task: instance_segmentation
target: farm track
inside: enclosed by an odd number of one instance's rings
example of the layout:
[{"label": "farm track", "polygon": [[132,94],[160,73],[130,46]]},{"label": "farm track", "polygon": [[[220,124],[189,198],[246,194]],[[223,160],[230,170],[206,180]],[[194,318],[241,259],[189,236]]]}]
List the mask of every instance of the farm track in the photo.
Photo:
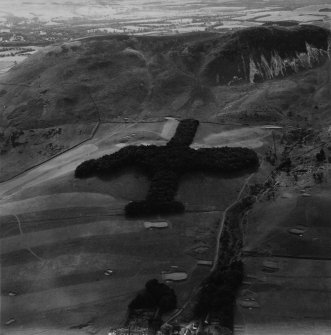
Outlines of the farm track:
[{"label": "farm track", "polygon": [[[21,221],[17,215],[12,215],[16,218],[20,234],[23,240],[24,236],[24,235],[21,224]],[[32,255],[39,261],[45,261],[40,257],[31,249],[29,245],[27,245],[26,248],[30,253]]]},{"label": "farm track", "polygon": [[256,173],[252,173],[251,175],[247,177],[237,196],[236,200],[225,209],[222,216],[222,220],[220,224],[219,229],[217,236],[217,242],[214,260],[213,267],[211,268],[211,272],[215,271],[217,267],[219,258],[220,248],[221,237],[224,227],[224,226],[227,216],[228,211],[239,202],[240,202],[241,198],[242,195],[249,181],[255,174]]}]

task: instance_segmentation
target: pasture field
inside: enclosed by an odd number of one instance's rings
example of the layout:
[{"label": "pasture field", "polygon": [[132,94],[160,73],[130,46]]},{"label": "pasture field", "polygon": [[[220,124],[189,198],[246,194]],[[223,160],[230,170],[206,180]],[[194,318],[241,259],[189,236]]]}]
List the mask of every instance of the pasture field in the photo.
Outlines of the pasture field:
[{"label": "pasture field", "polygon": [[[176,291],[179,306],[185,303],[195,289],[208,274],[211,268],[197,266],[198,260],[213,260],[215,251],[217,230],[223,210],[237,198],[247,173],[230,176],[219,176],[200,173],[183,175],[176,198],[186,204],[187,212],[181,215],[151,218],[147,220],[168,221],[169,227],[164,229],[145,229],[144,220],[127,219],[124,215],[124,207],[129,201],[144,199],[150,183],[146,176],[130,167],[103,180],[98,178],[74,179],[74,170],[82,161],[114,152],[124,145],[154,144],[165,145],[175,132],[178,122],[168,118],[165,122],[102,124],[93,139],[1,185],[0,218],[1,246],[1,273],[2,323],[14,317],[15,323],[5,330],[10,334],[18,333],[22,327],[28,331],[24,334],[33,334],[36,328],[47,334],[64,331],[75,334],[85,333],[74,326],[93,320],[93,324],[98,330],[119,325],[125,321],[127,305],[148,280],[154,278],[162,280],[162,271],[166,271],[173,265],[189,275],[186,281],[169,283]],[[221,145],[227,143],[222,131],[231,136],[231,142],[237,143],[245,140],[241,132],[225,126],[201,124],[195,143],[204,143],[208,146]],[[247,146],[255,135],[268,141],[268,131],[258,132],[247,130]],[[216,134],[217,141],[208,141],[210,134]],[[105,276],[106,269],[114,272],[109,276]]]},{"label": "pasture field", "polygon": [[[298,257],[331,258],[331,248],[330,244],[331,234],[330,220],[331,214],[331,199],[329,186],[325,186],[314,191],[311,197],[306,197],[297,191],[287,192],[285,197],[278,197],[275,201],[258,203],[250,216],[245,238],[246,242],[244,249],[247,252],[269,253],[294,257]],[[301,236],[289,233],[290,229],[297,228],[303,228],[304,232]]]},{"label": "pasture field", "polygon": [[[304,335],[313,334],[328,335],[331,329],[330,310],[331,295],[330,291],[331,285],[331,260],[318,261],[316,260],[261,257],[244,258],[246,278],[238,299],[252,299],[258,303],[259,307],[251,309],[242,307],[238,305],[236,311],[236,327],[238,331],[234,334],[257,335],[268,334],[277,335],[300,334]],[[263,270],[263,261],[271,259],[279,266],[272,274]]]},{"label": "pasture field", "polygon": [[[331,323],[330,319],[331,311],[331,252],[330,243],[331,233],[330,220],[331,196],[329,182],[314,186],[309,189],[309,196],[303,196],[302,188],[296,187],[279,188],[275,199],[267,201],[261,200],[255,205],[248,217],[244,235],[243,259],[245,266],[245,277],[236,308],[235,335],[255,335],[270,334],[274,335],[297,334],[315,334],[328,335],[331,330]],[[254,304],[253,308],[244,307],[243,301],[247,306]]]},{"label": "pasture field", "polygon": [[[102,125],[94,139],[12,180],[2,184],[0,205],[1,257],[1,272],[2,324],[13,317],[16,323],[5,328],[7,334],[19,334],[23,327],[27,334],[33,334],[37,329],[48,334],[56,331],[76,334],[85,333],[74,326],[93,320],[93,324],[98,330],[120,325],[125,319],[127,305],[148,280],[154,278],[162,280],[161,273],[176,265],[189,276],[186,281],[170,284],[177,293],[179,306],[183,305],[194,290],[210,271],[208,267],[197,266],[197,260],[211,260],[214,256],[218,225],[224,209],[236,198],[244,179],[244,175],[222,178],[218,176],[199,174],[185,176],[180,184],[177,198],[186,204],[188,211],[183,215],[153,218],[148,220],[164,220],[170,224],[166,229],[145,229],[143,220],[126,219],[124,215],[124,206],[128,201],[144,199],[149,185],[148,178],[136,171],[129,169],[104,180],[93,178],[83,180],[74,178],[74,169],[81,161],[116,151],[118,143],[137,144],[147,141],[164,145],[175,131],[177,123],[170,119],[166,123],[126,124],[112,124]],[[105,270],[113,270],[112,276],[105,276]]]},{"label": "pasture field", "polygon": [[[27,213],[27,217],[23,214],[19,214],[20,226],[19,231],[11,229],[17,224],[10,215],[2,217],[3,237],[1,241],[1,255],[2,271],[1,275],[2,305],[2,320],[7,320],[13,316],[17,319],[17,326],[23,326],[40,318],[44,313],[48,313],[47,317],[50,323],[60,310],[85,308],[91,304],[112,302],[113,298],[122,297],[116,306],[116,313],[107,316],[108,323],[116,325],[116,320],[125,318],[126,306],[146,281],[152,278],[161,279],[161,272],[173,265],[179,266],[187,272],[189,277],[187,283],[181,283],[178,293],[179,303],[184,302],[192,290],[192,285],[198,284],[196,277],[201,279],[201,267],[195,275],[197,259],[209,259],[213,255],[215,243],[215,233],[220,213],[188,213],[183,216],[167,218],[171,228],[162,230],[144,228],[143,221],[127,220],[121,215],[113,216],[101,216],[97,208],[93,208],[89,216],[89,208],[84,207],[82,215],[80,208],[74,208],[66,212],[50,210],[48,214],[43,211],[39,222],[37,213]],[[89,317],[103,315],[104,311],[95,309]],[[103,274],[106,269],[111,269],[115,272],[109,278]],[[17,296],[7,296],[11,292],[15,292]],[[84,313],[80,322],[86,321]],[[204,276],[209,272],[208,268],[204,270]],[[67,325],[73,326],[76,319]],[[175,289],[177,284],[173,284]],[[116,304],[116,299],[112,307]]]}]

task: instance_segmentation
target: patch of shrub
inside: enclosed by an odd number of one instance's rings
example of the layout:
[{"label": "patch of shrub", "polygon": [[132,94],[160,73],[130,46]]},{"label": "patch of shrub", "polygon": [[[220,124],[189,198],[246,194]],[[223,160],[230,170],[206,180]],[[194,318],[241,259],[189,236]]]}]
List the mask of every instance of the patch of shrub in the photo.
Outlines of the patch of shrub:
[{"label": "patch of shrub", "polygon": [[326,160],[326,156],[324,151],[322,148],[319,153],[316,154],[316,160],[319,162],[324,162]]},{"label": "patch of shrub", "polygon": [[128,307],[130,311],[137,309],[149,309],[153,308],[158,309],[161,314],[171,311],[177,307],[177,298],[174,290],[165,284],[159,283],[157,279],[153,279],[148,281],[145,285],[145,289],[136,296],[130,303]]},{"label": "patch of shrub", "polygon": [[207,171],[217,173],[231,173],[257,167],[258,165],[258,158],[255,152],[246,148],[205,148],[197,150],[188,147],[192,142],[199,123],[197,120],[188,119],[181,121],[174,136],[166,146],[157,146],[153,145],[145,146],[128,146],[110,155],[106,155],[98,159],[85,161],[77,167],[75,173],[75,177],[80,178],[87,178],[94,175],[101,176],[106,176],[117,171],[123,170],[126,166],[135,166],[145,172],[151,180],[151,185],[145,200],[138,202],[131,202],[126,206],[125,211],[128,216],[136,216],[172,213],[182,213],[185,209],[184,205],[174,199],[176,195],[180,178],[182,174],[189,172],[202,171]]},{"label": "patch of shrub", "polygon": [[290,158],[288,157],[282,161],[277,168],[278,170],[283,171],[289,172],[292,166],[292,162]]},{"label": "patch of shrub", "polygon": [[88,66],[88,70],[92,71],[101,69],[102,70],[106,69],[107,68],[112,65],[113,65],[113,62],[109,60],[107,61],[101,61],[95,62],[91,64]]},{"label": "patch of shrub", "polygon": [[88,160],[80,164],[75,170],[75,177],[78,178],[85,178],[92,177],[94,174],[96,170],[97,165],[95,159],[90,159],[92,160]]}]

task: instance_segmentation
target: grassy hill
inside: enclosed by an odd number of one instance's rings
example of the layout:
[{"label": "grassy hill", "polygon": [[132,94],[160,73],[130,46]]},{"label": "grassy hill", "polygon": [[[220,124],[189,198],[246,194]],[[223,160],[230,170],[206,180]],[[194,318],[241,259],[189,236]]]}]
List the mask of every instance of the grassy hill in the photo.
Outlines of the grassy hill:
[{"label": "grassy hill", "polygon": [[[326,63],[329,31],[313,26],[297,26],[288,28],[271,26],[245,29],[237,32],[222,35],[213,33],[193,33],[184,35],[160,37],[100,36],[48,47],[35,54],[0,78],[0,97],[1,101],[0,122],[0,151],[4,163],[1,167],[0,178],[5,179],[27,167],[42,161],[90,137],[97,122],[132,120],[157,120],[169,115],[181,118],[192,117],[202,120],[241,122],[264,122],[285,121],[296,122],[317,105],[321,114],[328,108],[327,73],[319,69],[320,64]],[[267,79],[284,78],[279,85],[277,81],[264,84]],[[250,86],[250,82],[262,82],[258,85]],[[21,161],[20,166],[13,166],[13,162]],[[308,70],[303,77],[296,74]]]},{"label": "grassy hill", "polygon": [[[1,103],[6,106],[1,114],[1,123],[25,129],[52,126],[65,123],[97,121],[98,114],[91,97],[92,96],[99,109],[102,120],[118,120],[126,117],[163,115],[176,111],[189,102],[200,98],[204,102],[211,102],[213,96],[208,84],[227,84],[236,76],[240,75],[244,81],[249,81],[249,61],[252,57],[258,66],[262,56],[269,62],[273,53],[277,53],[282,60],[291,57],[296,57],[301,53],[308,53],[307,44],[320,51],[322,57],[327,47],[328,31],[314,26],[299,26],[290,28],[274,27],[262,27],[245,29],[235,33],[222,35],[205,33],[171,37],[145,37],[111,36],[85,39],[47,48],[15,67],[0,81],[22,85],[18,86],[1,85]],[[317,57],[312,65],[324,60]]]},{"label": "grassy hill", "polygon": [[309,68],[322,62],[327,58],[326,52],[328,45],[329,32],[324,29],[310,25],[301,25],[289,28],[277,26],[254,27],[239,31],[231,35],[228,40],[219,50],[215,50],[210,57],[213,57],[205,66],[204,75],[214,84],[227,83],[232,79],[234,75],[246,81],[254,82],[277,77],[282,77],[293,72],[297,72],[301,69]]}]

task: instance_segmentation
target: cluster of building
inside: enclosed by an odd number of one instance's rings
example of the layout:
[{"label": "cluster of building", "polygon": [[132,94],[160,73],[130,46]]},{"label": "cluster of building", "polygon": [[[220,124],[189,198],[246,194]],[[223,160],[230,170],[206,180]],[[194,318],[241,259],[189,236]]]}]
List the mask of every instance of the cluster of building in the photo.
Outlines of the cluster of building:
[{"label": "cluster of building", "polygon": [[201,328],[198,323],[192,323],[188,325],[168,325],[163,327],[159,330],[155,331],[154,329],[143,327],[123,328],[113,329],[108,332],[108,335],[231,335],[232,333],[229,329],[218,325],[219,324],[213,324],[207,325]]},{"label": "cluster of building", "polygon": [[187,323],[166,323],[161,326],[156,328],[149,324],[145,318],[142,322],[141,318],[139,322],[136,320],[126,327],[114,329],[111,329],[108,333],[108,335],[231,335],[232,333],[229,329],[221,326],[219,320],[204,321],[194,321]]},{"label": "cluster of building", "polygon": [[111,329],[108,333],[108,335],[152,335],[152,333],[149,328],[141,327],[135,327],[133,328],[129,327],[125,327],[123,328]]}]

